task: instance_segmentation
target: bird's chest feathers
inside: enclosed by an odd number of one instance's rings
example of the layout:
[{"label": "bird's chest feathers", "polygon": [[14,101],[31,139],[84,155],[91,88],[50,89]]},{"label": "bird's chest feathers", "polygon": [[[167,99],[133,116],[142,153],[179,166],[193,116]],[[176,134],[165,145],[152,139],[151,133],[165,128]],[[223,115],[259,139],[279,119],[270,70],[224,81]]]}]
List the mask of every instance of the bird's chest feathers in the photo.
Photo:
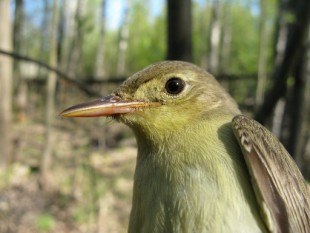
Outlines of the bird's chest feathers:
[{"label": "bird's chest feathers", "polygon": [[[203,221],[204,209],[201,204],[209,197],[201,195],[203,190],[206,189],[203,193],[209,195],[217,191],[211,188],[213,181],[208,179],[199,169],[184,165],[177,164],[174,168],[170,161],[166,165],[161,164],[151,163],[144,161],[137,168],[135,178],[133,205],[131,216],[132,225],[138,224],[140,228],[141,232],[183,232],[179,229],[184,229],[201,221],[191,217],[193,207],[197,214],[201,216]],[[139,232],[137,227],[133,232]],[[209,183],[208,187],[203,183]]]},{"label": "bird's chest feathers", "polygon": [[[203,141],[204,146],[198,146],[189,148],[187,143],[175,142],[173,147],[170,144],[168,149],[165,145],[154,147],[147,145],[144,147],[140,146],[136,169],[133,199],[133,206],[131,215],[130,226],[131,232],[190,232],[194,229],[199,232],[206,232],[214,230],[213,226],[224,226],[226,220],[222,216],[230,216],[237,215],[242,212],[243,205],[239,205],[238,202],[244,203],[244,196],[239,185],[240,181],[238,164],[229,155],[221,141],[216,136],[211,140]],[[197,142],[200,138],[191,138]],[[197,225],[202,229],[196,229]],[[221,215],[221,219],[216,218]]]},{"label": "bird's chest feathers", "polygon": [[[158,229],[153,232],[189,232],[197,226],[204,228],[211,226],[215,216],[220,216],[222,211],[228,211],[218,207],[219,203],[230,205],[231,190],[222,189],[227,186],[222,184],[226,178],[233,184],[233,179],[231,174],[222,174],[223,171],[229,172],[232,168],[230,164],[220,164],[214,165],[220,157],[221,150],[216,151],[211,148],[206,151],[194,150],[186,150],[180,145],[175,146],[179,148],[171,148],[167,150],[164,148],[160,148],[156,151],[149,152],[148,156],[138,158],[135,176],[134,195],[131,221],[143,223],[147,228],[141,232],[150,232],[149,229]],[[142,217],[138,213],[145,213]],[[200,232],[205,232],[202,228]]]}]

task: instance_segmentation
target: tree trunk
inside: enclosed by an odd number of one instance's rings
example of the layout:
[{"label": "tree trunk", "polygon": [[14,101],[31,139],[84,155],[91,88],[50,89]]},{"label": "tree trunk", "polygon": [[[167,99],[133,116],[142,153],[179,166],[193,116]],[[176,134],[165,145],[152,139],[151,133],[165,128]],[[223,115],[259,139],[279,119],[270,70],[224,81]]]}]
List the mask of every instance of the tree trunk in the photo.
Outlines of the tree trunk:
[{"label": "tree trunk", "polygon": [[[28,91],[28,87],[26,82],[21,75],[21,62],[18,60],[14,60],[14,68],[15,92],[17,97],[16,99],[16,103],[18,110],[18,120],[23,123],[26,119],[27,97]],[[23,29],[24,17],[24,1],[22,0],[15,0],[15,14],[14,21],[13,40],[13,44],[14,52],[18,54],[22,54]]]},{"label": "tree trunk", "polygon": [[264,100],[264,94],[266,83],[267,76],[266,75],[266,51],[267,37],[266,22],[265,24],[266,18],[266,0],[260,0],[260,11],[259,34],[259,49],[258,70],[258,77],[256,93],[256,98],[255,102],[256,108],[262,104]]},{"label": "tree trunk", "polygon": [[208,70],[209,72],[215,74],[213,75],[217,75],[219,71],[219,59],[220,49],[221,35],[220,14],[221,9],[220,8],[220,4],[218,0],[213,0],[212,9],[212,14],[210,24],[210,28],[209,47],[208,66]]},{"label": "tree trunk", "polygon": [[272,128],[271,130],[276,137],[279,138],[281,137],[281,134],[283,126],[283,118],[286,106],[286,101],[284,98],[280,98],[277,103],[274,110],[274,114],[272,124]]},{"label": "tree trunk", "polygon": [[191,4],[191,0],[167,0],[168,8],[167,6],[168,12],[168,45],[167,60],[181,60],[185,61],[192,62],[193,58],[192,51],[192,19]]},{"label": "tree trunk", "polygon": [[296,155],[295,159],[305,177],[309,182],[310,178],[310,118],[310,61],[310,25],[308,31],[308,38],[307,51],[304,58],[304,68],[302,74],[304,78],[304,83],[303,96],[304,94],[303,105],[300,109],[301,111],[301,116],[299,130],[298,128],[297,142],[295,146],[295,155]]},{"label": "tree trunk", "polygon": [[[74,21],[68,10],[72,9],[67,6],[71,4],[69,4],[68,1],[60,1],[60,6],[59,4],[60,12],[58,26],[59,30],[57,44],[57,49],[58,67],[61,71],[66,72],[68,74],[67,70],[69,62],[69,58],[70,39],[70,35],[73,30],[70,26],[69,22]],[[65,107],[61,105],[67,102],[68,94],[68,88],[70,87],[70,83],[62,79],[59,79],[58,87],[57,92],[58,92],[56,101],[60,103],[62,108],[63,107]],[[62,77],[60,76],[58,75],[58,77]]]},{"label": "tree trunk", "polygon": [[[275,79],[275,70],[280,67],[284,59],[286,46],[288,37],[288,23],[285,16],[287,12],[287,2],[281,0],[277,3],[279,4],[276,23],[276,28],[274,42],[274,52],[273,50],[274,62],[273,74],[272,78]],[[283,134],[283,130],[286,124],[285,115],[289,106],[287,104],[287,96],[284,95],[286,91],[286,85],[284,81],[278,84],[282,86],[282,94],[279,98],[275,104],[272,119],[272,132],[279,138],[281,142],[285,144]],[[262,102],[260,106],[256,105],[257,112],[263,104]],[[265,96],[261,98],[265,99]]]},{"label": "tree trunk", "polygon": [[[43,0],[43,15],[41,25],[41,40],[40,49],[41,53],[40,56],[40,60],[46,62],[47,64],[48,57],[47,59],[48,46],[49,30],[48,32],[49,26],[49,21],[50,11],[49,4],[49,0]],[[46,76],[46,70],[39,66],[38,68],[38,72],[37,76],[39,77]]]},{"label": "tree trunk", "polygon": [[57,50],[57,55],[59,66],[59,67],[61,70],[65,70],[66,65],[68,38],[68,33],[67,14],[67,1],[61,1],[59,7],[59,14],[58,31]]},{"label": "tree trunk", "polygon": [[[48,174],[49,176],[49,171],[51,164],[52,155],[54,146],[54,135],[52,126],[53,124],[53,120],[55,117],[55,94],[57,77],[54,72],[48,72],[47,88],[46,111],[45,119],[46,121],[45,137],[46,139],[45,146],[42,157],[40,171],[41,171],[40,184],[42,188],[46,190],[50,188],[50,184]],[[57,37],[58,15],[58,0],[54,0],[53,7],[53,12],[51,24],[50,29],[50,44],[49,65],[55,68],[57,65]]]},{"label": "tree trunk", "polygon": [[[261,107],[256,111],[255,118],[260,122],[264,124],[271,115],[273,109],[277,102],[285,93],[286,89],[287,79],[291,73],[299,51],[307,35],[307,30],[309,26],[310,14],[310,0],[297,0],[294,1],[290,0],[290,4],[284,12],[282,17],[287,16],[288,11],[293,15],[294,21],[289,24],[287,22],[287,29],[279,27],[281,31],[278,34],[278,39],[277,48],[284,48],[278,52],[274,67],[273,76],[273,85],[266,95],[265,100]],[[282,0],[280,4],[281,4],[280,8],[281,10],[286,3],[285,0]],[[283,36],[285,33],[285,29],[288,32],[287,37]],[[281,51],[285,51],[282,54]]]},{"label": "tree trunk", "polygon": [[310,55],[310,31],[308,28],[308,39],[303,46],[303,48],[300,52],[299,58],[295,68],[295,81],[293,89],[293,93],[292,104],[290,114],[290,133],[288,142],[287,147],[288,150],[294,157],[302,171],[305,171],[305,168],[310,164],[306,164],[306,157],[307,155],[309,159],[310,154],[304,154],[309,131],[310,109],[310,95],[309,91],[310,83],[310,61],[309,63]]},{"label": "tree trunk", "polygon": [[232,22],[231,24],[232,18],[230,6],[231,2],[226,2],[224,5],[223,13],[224,15],[223,19],[222,38],[221,50],[219,66],[219,74],[225,74],[229,73],[230,51],[231,52],[232,32],[232,28],[231,30]]},{"label": "tree trunk", "polygon": [[124,1],[126,2],[126,5],[124,10],[123,21],[120,28],[119,37],[118,53],[117,68],[117,75],[120,76],[124,75],[126,66],[126,57],[125,57],[128,45],[129,31],[128,23],[129,9],[129,4],[130,4],[129,0]]},{"label": "tree trunk", "polygon": [[84,38],[85,22],[85,4],[86,6],[85,0],[78,0],[77,5],[75,17],[75,29],[70,49],[69,53],[68,64],[66,71],[67,74],[71,77],[75,77],[79,65],[82,48]]},{"label": "tree trunk", "polygon": [[[11,126],[12,104],[12,61],[10,57],[6,56],[0,56],[0,76],[1,80],[0,85],[0,130],[1,134],[0,141],[0,168],[6,167],[11,160],[12,153],[11,136]],[[7,51],[12,51],[12,46],[10,14],[10,0],[0,0],[0,48]]]},{"label": "tree trunk", "polygon": [[101,2],[101,6],[100,23],[99,21],[100,28],[98,44],[97,52],[96,57],[96,61],[95,68],[94,77],[99,80],[103,80],[104,78],[105,73],[104,62],[104,50],[105,46],[104,42],[105,30],[105,22],[106,14],[105,16],[106,8],[106,0],[102,0]]}]

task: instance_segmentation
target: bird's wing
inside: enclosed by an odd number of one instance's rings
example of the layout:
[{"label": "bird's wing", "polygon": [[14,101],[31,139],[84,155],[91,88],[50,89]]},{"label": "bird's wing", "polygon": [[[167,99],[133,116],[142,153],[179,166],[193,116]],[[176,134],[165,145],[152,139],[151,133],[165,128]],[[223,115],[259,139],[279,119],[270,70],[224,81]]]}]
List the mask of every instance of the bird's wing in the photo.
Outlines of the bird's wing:
[{"label": "bird's wing", "polygon": [[297,166],[286,150],[274,135],[263,126],[257,122],[243,115],[237,115],[232,122],[233,130],[241,148],[252,179],[252,183],[256,197],[261,208],[261,214],[270,232],[282,233],[286,232],[295,233],[310,233],[310,191]]}]

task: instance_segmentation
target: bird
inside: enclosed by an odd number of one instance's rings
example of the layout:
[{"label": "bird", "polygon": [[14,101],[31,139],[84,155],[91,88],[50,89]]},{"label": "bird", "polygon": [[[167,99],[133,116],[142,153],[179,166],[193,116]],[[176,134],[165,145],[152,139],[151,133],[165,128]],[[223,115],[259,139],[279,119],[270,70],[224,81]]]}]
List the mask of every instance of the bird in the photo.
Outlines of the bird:
[{"label": "bird", "polygon": [[134,179],[132,205],[128,229],[128,233],[244,233],[310,233],[310,193],[306,182],[296,164],[279,140],[266,128],[254,120],[242,114],[234,100],[211,74],[191,63],[180,61],[161,61],[147,67],[131,76],[109,95],[103,98],[75,105],[64,110],[60,115],[64,117],[110,117],[129,126],[133,130],[137,143],[137,155]]}]

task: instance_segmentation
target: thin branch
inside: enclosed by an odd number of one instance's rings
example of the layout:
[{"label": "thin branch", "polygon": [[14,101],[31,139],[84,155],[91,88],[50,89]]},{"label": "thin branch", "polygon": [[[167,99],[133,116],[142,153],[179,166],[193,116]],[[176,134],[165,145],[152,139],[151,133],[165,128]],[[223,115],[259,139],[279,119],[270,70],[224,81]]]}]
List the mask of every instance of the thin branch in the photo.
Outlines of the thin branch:
[{"label": "thin branch", "polygon": [[43,62],[32,58],[27,56],[22,55],[12,52],[10,52],[0,49],[0,54],[2,54],[13,57],[15,59],[17,59],[28,62],[31,62],[48,70],[56,73],[60,79],[62,79],[76,86],[90,96],[100,97],[101,95],[98,93],[93,91],[86,87],[84,83],[74,79],[70,77],[66,74],[58,69],[47,64]]},{"label": "thin branch", "polygon": [[[115,76],[108,79],[95,79],[99,77],[89,76],[83,77],[83,82],[77,80],[70,77],[70,76],[58,69],[50,66],[42,61],[26,56],[18,54],[19,53],[10,52],[0,49],[0,54],[2,54],[13,57],[15,59],[21,60],[27,62],[31,62],[48,70],[54,72],[58,75],[58,78],[62,79],[76,86],[90,96],[98,97],[102,96],[100,94],[89,89],[86,85],[99,84],[109,84],[114,83],[119,84],[126,80],[127,76]],[[235,82],[233,81],[248,80],[253,80],[258,76],[254,73],[249,74],[220,74],[215,77],[219,82],[226,81]]]}]

